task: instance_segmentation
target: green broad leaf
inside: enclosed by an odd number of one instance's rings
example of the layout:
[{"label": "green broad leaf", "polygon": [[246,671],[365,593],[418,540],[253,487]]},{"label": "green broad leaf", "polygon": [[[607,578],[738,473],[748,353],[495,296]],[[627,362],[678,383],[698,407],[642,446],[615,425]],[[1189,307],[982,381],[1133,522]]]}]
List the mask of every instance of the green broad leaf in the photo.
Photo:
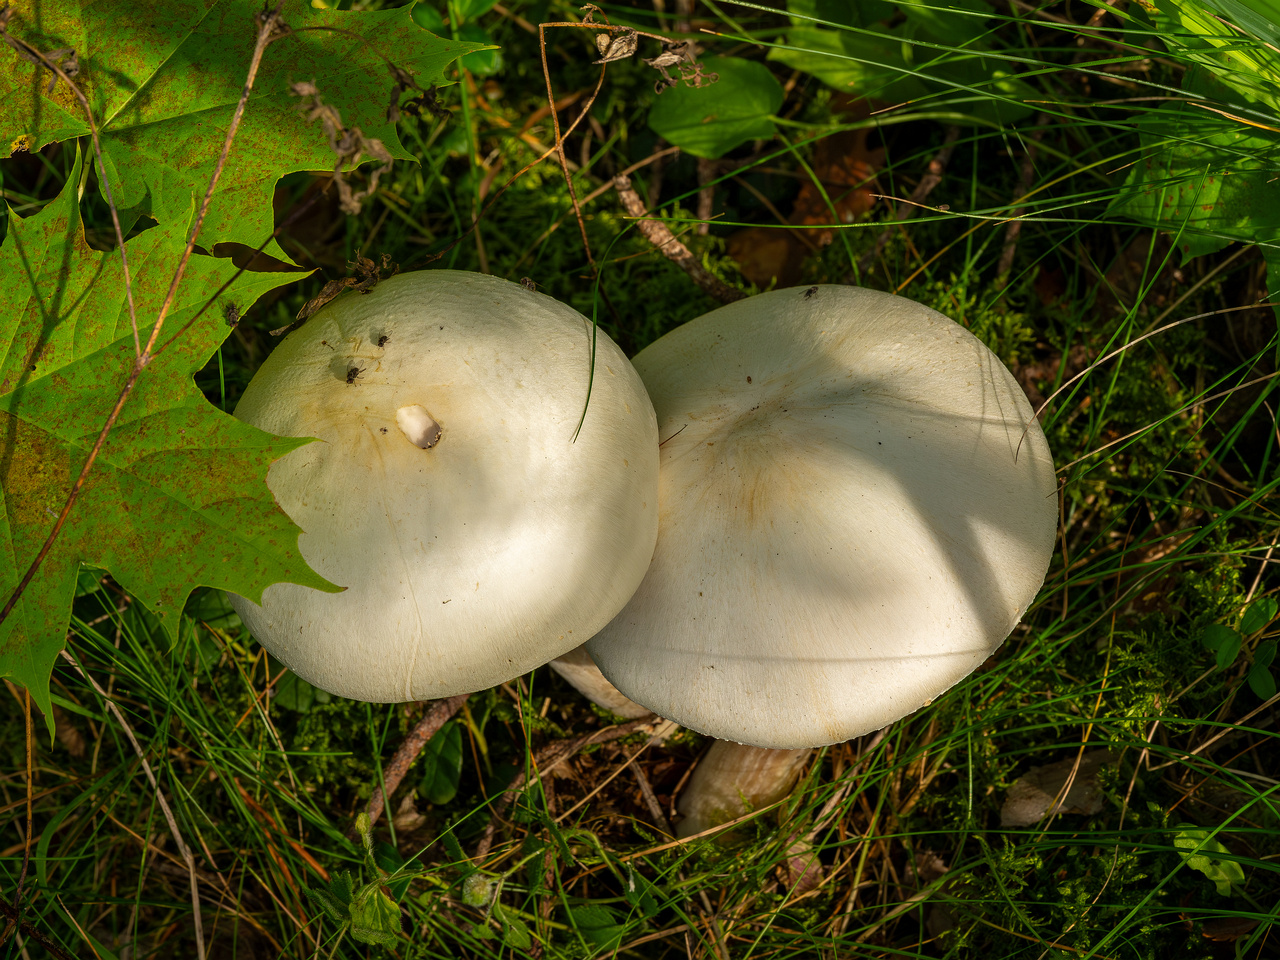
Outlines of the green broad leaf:
[{"label": "green broad leaf", "polygon": [[488,12],[497,4],[497,0],[453,0],[453,6],[457,13],[460,22],[465,22],[473,20]]},{"label": "green broad leaf", "polygon": [[813,19],[853,27],[866,27],[894,16],[898,6],[886,0],[862,0],[858,3],[850,3],[846,0],[791,0],[786,6],[796,26],[808,26]]},{"label": "green broad leaf", "polygon": [[355,896],[350,905],[351,936],[359,942],[389,947],[394,946],[401,942],[401,914],[399,906],[376,883],[368,885]]},{"label": "green broad leaf", "polygon": [[420,0],[412,6],[411,15],[415,23],[435,34],[442,35],[447,32],[448,28],[443,17],[433,4]]},{"label": "green broad leaf", "polygon": [[624,898],[643,918],[648,919],[656,915],[661,909],[660,902],[661,898],[658,889],[644,877],[628,865],[627,872],[627,884],[623,892]]},{"label": "green broad leaf", "polygon": [[1266,628],[1276,617],[1278,606],[1276,598],[1272,597],[1262,597],[1252,603],[1244,612],[1239,627],[1240,633],[1247,637]]},{"label": "green broad leaf", "polygon": [[[1231,104],[1232,91],[1205,68],[1193,68],[1184,76],[1183,87],[1210,107],[1213,100],[1225,103],[1221,113],[1189,103],[1164,104],[1138,121],[1142,156],[1130,169],[1125,182],[1108,211],[1173,234],[1184,261],[1222,249],[1234,241],[1259,245],[1266,263],[1268,289],[1280,291],[1280,200],[1274,189],[1274,171],[1280,160],[1280,133],[1244,121],[1249,108]],[[1280,318],[1280,300],[1274,306]]]},{"label": "green broad leaf", "polygon": [[[395,846],[386,842],[378,842],[375,846],[375,862],[388,875],[385,884],[393,900],[401,903],[414,876],[420,869],[418,865],[405,860],[399,853]],[[394,880],[390,877],[399,877]]]},{"label": "green broad leaf", "polygon": [[785,92],[764,64],[733,57],[710,57],[703,61],[704,73],[718,75],[718,81],[694,88],[684,83],[666,90],[655,99],[648,118],[650,128],[676,146],[698,157],[717,158],[743,143],[753,139],[766,139],[774,136],[775,128],[772,118],[783,102]]},{"label": "green broad leaf", "polygon": [[985,21],[994,15],[994,9],[984,0],[947,0],[943,3],[936,0],[922,0],[922,2],[899,2],[898,6],[905,16],[907,21],[928,36],[942,40],[948,44],[958,46],[970,44],[989,33]]},{"label": "green broad leaf", "polygon": [[1029,115],[1033,110],[1024,102],[1035,97],[1035,91],[1004,66],[1002,59],[977,38],[986,33],[982,18],[939,9],[940,13],[960,18],[973,35],[964,46],[953,49],[957,37],[934,35],[927,20],[910,20],[892,29],[881,27],[839,31],[813,27],[797,27],[788,32],[785,45],[774,47],[768,57],[814,76],[835,89],[886,102],[905,102],[929,99],[930,106],[955,109],[958,113],[982,122],[1008,123]]},{"label": "green broad leaf", "polygon": [[1213,882],[1219,895],[1230,896],[1233,884],[1243,886],[1245,877],[1239,862],[1223,858],[1223,854],[1229,856],[1230,852],[1221,842],[1210,838],[1210,829],[1188,825],[1181,825],[1173,840],[1175,847],[1187,866],[1202,873]]},{"label": "green broad leaf", "polygon": [[1254,653],[1253,663],[1247,675],[1247,681],[1251,689],[1260,699],[1267,700],[1276,694],[1277,687],[1275,679],[1270,669],[1275,660],[1277,649],[1277,641],[1271,640],[1259,644]]},{"label": "green broad leaf", "polygon": [[1235,661],[1241,649],[1242,639],[1238,632],[1232,631],[1231,636],[1227,637],[1216,649],[1216,665],[1219,670],[1226,669]]},{"label": "green broad leaf", "polygon": [[904,57],[901,39],[877,30],[855,33],[811,27],[797,27],[788,32],[785,46],[773,47],[768,58],[809,74],[835,89],[888,102],[911,100],[926,96],[930,88],[920,79],[911,75],[911,69]]},{"label": "green broad leaf", "polygon": [[[1255,662],[1251,667],[1246,677],[1247,683],[1256,696],[1263,700],[1268,700],[1275,695],[1277,688],[1275,678],[1268,667]],[[1272,643],[1271,649],[1272,658],[1274,658],[1275,647]]]},{"label": "green broad leaf", "polygon": [[614,951],[625,934],[625,926],[620,923],[615,912],[606,906],[598,904],[568,906],[571,923],[586,942],[601,951]]},{"label": "green broad leaf", "polygon": [[[104,569],[140,600],[176,643],[184,603],[197,584],[223,589],[257,600],[267,585],[284,580],[320,589],[337,589],[309,569],[296,549],[299,530],[276,504],[264,480],[270,463],[309,440],[274,437],[221,412],[203,397],[192,380],[229,332],[222,315],[232,302],[244,310],[264,293],[293,279],[289,273],[246,274],[194,323],[195,314],[235,272],[230,260],[193,257],[161,336],[177,338],[143,371],[89,474],[64,528],[0,631],[0,673],[28,688],[49,718],[48,680],[53,663],[62,648],[80,568],[85,564]],[[65,189],[39,213],[24,220],[9,212],[8,233],[0,250],[0,342],[0,418],[4,426],[0,474],[3,502],[0,535],[0,592],[7,601],[44,542],[133,367],[135,352],[118,255],[88,248],[76,200],[78,162]],[[169,285],[184,242],[183,226],[167,222],[142,233],[127,244],[137,316],[144,342]]]},{"label": "green broad leaf", "polygon": [[463,741],[461,725],[451,720],[432,736],[424,748],[420,757],[422,775],[417,788],[428,802],[438,805],[447,803],[454,798],[458,790],[463,760]]},{"label": "green broad leaf", "polygon": [[504,944],[514,949],[523,950],[529,949],[533,943],[533,938],[528,927],[515,911],[504,907],[500,904],[495,904],[492,912],[501,925]]},{"label": "green broad leaf", "polygon": [[[184,609],[185,616],[198,623],[204,623],[223,630],[234,630],[239,628],[242,624],[225,593],[217,590],[200,590],[193,593]],[[273,672],[284,668],[273,662],[272,666]]]},{"label": "green broad leaf", "polygon": [[[77,79],[96,113],[112,195],[120,209],[139,208],[181,232],[191,215],[191,196],[203,197],[244,84],[254,43],[260,0],[67,0],[40,6],[38,17],[19,11],[9,23],[10,32],[42,50],[73,48],[84,68]],[[256,246],[273,230],[272,198],[275,182],[291,171],[332,171],[336,160],[321,126],[307,120],[289,86],[297,80],[314,81],[324,102],[339,109],[345,126],[380,140],[396,159],[412,159],[387,116],[394,83],[386,62],[411,72],[422,88],[443,81],[443,68],[474,45],[432,36],[414,22],[409,9],[354,13],[317,9],[306,3],[287,4],[285,21],[292,31],[268,46],[201,235],[203,248],[228,240]],[[0,58],[0,134],[9,145],[5,155],[89,134],[87,121],[65,82],[48,91],[49,75],[7,49]],[[273,240],[266,252],[283,258]]]},{"label": "green broad leaf", "polygon": [[493,44],[493,39],[485,29],[475,24],[464,24],[457,32],[459,38],[473,44],[491,47],[466,54],[459,59],[459,65],[476,76],[484,77],[497,73],[503,66],[502,54]]},{"label": "green broad leaf", "polygon": [[1214,623],[1208,625],[1201,635],[1201,643],[1207,649],[1215,653],[1225,647],[1233,647],[1238,652],[1242,639],[1238,631],[1224,624]]},{"label": "green broad leaf", "polygon": [[1245,21],[1236,21],[1246,34],[1235,32],[1215,15],[1214,4],[1203,4],[1194,0],[1153,0],[1145,6],[1160,37],[1170,50],[1210,71],[1220,82],[1254,103],[1265,105],[1273,111],[1280,110],[1280,53],[1265,40],[1254,39],[1246,22],[1261,27],[1255,36],[1260,39],[1276,32],[1275,19],[1266,28],[1259,25],[1267,18],[1263,10],[1274,12],[1274,4],[1266,3],[1252,11],[1247,4],[1232,4],[1235,10],[1246,14]]},{"label": "green broad leaf", "polygon": [[1121,191],[1109,211],[1173,233],[1185,260],[1221,249],[1233,241],[1262,242],[1269,261],[1280,251],[1280,201],[1270,183],[1280,152],[1280,136],[1180,103],[1164,105],[1137,122],[1143,152],[1141,160],[1132,167]]},{"label": "green broad leaf", "polygon": [[556,847],[530,835],[522,847],[522,857],[528,857],[524,869],[526,886],[529,893],[540,894],[548,890],[548,874],[554,876],[556,871]]},{"label": "green broad leaf", "polygon": [[444,847],[450,862],[457,864],[469,859],[451,828],[440,837],[440,841]]},{"label": "green broad leaf", "polygon": [[332,875],[327,887],[304,888],[306,894],[314,906],[323,912],[334,922],[340,924],[347,922],[350,918],[350,907],[352,900],[353,881],[350,872]]},{"label": "green broad leaf", "polygon": [[313,686],[290,671],[283,676],[275,686],[275,692],[272,702],[276,706],[302,713],[308,713],[314,703],[329,703],[332,699],[329,693]]},{"label": "green broad leaf", "polygon": [[89,566],[83,566],[79,569],[75,597],[88,596],[101,590],[103,571]]},{"label": "green broad leaf", "polygon": [[196,662],[201,669],[206,672],[213,670],[221,660],[222,649],[214,639],[203,633],[197,636],[191,647]]}]

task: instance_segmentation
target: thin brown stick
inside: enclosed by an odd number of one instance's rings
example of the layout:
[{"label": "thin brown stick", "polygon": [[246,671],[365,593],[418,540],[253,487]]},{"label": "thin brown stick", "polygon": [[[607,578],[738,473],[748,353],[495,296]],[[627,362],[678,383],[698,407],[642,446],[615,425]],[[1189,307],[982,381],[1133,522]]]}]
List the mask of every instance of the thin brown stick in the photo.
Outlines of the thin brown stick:
[{"label": "thin brown stick", "polygon": [[[1001,287],[1007,284],[1008,275],[1011,270],[1023,222],[1021,218],[1024,207],[1018,204],[1011,212],[1012,220],[1007,224],[1004,242],[996,273],[996,284]],[[1044,134],[1049,115],[1042,112],[1037,119],[1035,128],[1029,138],[1026,153],[1021,164],[1016,195],[1019,203],[1031,190],[1031,182],[1040,141]]]},{"label": "thin brown stick", "polygon": [[[559,228],[567,214],[562,214],[538,236],[515,264],[515,270],[538,249],[547,238]],[[620,175],[627,175],[650,164],[656,164],[666,157],[680,152],[680,148],[672,146],[656,152],[647,157],[632,164],[620,172]],[[586,195],[581,201],[584,205],[598,198],[614,188],[612,179]],[[545,156],[550,154],[550,149]]]},{"label": "thin brown stick", "polygon": [[154,357],[150,352],[157,339],[195,243],[202,220],[207,210],[249,96],[266,45],[277,37],[281,24],[278,4],[275,10],[263,12],[257,16],[259,30],[251,67],[231,124],[224,142],[223,150],[210,182],[199,216],[193,227],[182,258],[156,320],[146,346],[136,358],[131,372],[80,471],[49,534],[19,583],[0,612],[0,625],[6,621],[52,548],[81,492],[92,468],[125,403],[131,395],[142,372]]},{"label": "thin brown stick", "polygon": [[397,750],[383,774],[383,786],[376,787],[366,808],[371,824],[376,823],[384,810],[386,799],[394,793],[406,775],[410,767],[432,736],[460,709],[467,699],[467,694],[432,702],[425,714],[410,732]]},{"label": "thin brown stick", "polygon": [[697,235],[704,236],[708,234],[713,211],[715,184],[718,173],[718,164],[713,160],[699,158],[697,164],[697,177],[699,185],[697,204],[697,218],[701,221],[697,226]]},{"label": "thin brown stick", "polygon": [[654,824],[669,837],[674,837],[675,833],[659,802],[645,773],[640,764],[631,764],[632,773],[640,789],[642,797],[651,815],[654,819]]},{"label": "thin brown stick", "polygon": [[[580,204],[577,197],[564,148],[565,136],[561,135],[559,119],[555,106],[554,94],[546,51],[545,28],[551,24],[539,24],[539,43],[542,66],[555,138],[553,146],[557,154],[578,224],[585,254],[594,274],[595,264],[590,245]],[[597,85],[597,92],[602,84],[607,70],[607,63],[601,63],[600,76]],[[597,94],[593,92],[589,102],[580,116],[586,117]]]},{"label": "thin brown stick", "polygon": [[702,289],[719,302],[726,304],[745,298],[744,293],[729,286],[706,270],[683,243],[679,241],[662,221],[651,217],[646,209],[643,201],[632,188],[630,178],[625,176],[619,176],[613,181],[621,202],[628,215],[635,218],[637,227],[643,236],[653,244],[662,254],[682,268]]},{"label": "thin brown stick", "polygon": [[942,147],[929,163],[925,173],[908,199],[906,208],[900,213],[895,210],[893,222],[878,235],[874,249],[863,256],[858,265],[859,274],[866,272],[880,256],[894,233],[916,214],[929,194],[941,183],[959,135],[959,126],[952,125],[947,127]]},{"label": "thin brown stick", "polygon": [[70,663],[81,676],[90,683],[120,724],[126,736],[140,760],[145,774],[154,791],[174,841],[188,869],[198,960],[205,960],[205,947],[196,868],[193,855],[185,841],[170,807],[146,758],[145,754],[119,708],[98,683],[78,662],[67,649],[62,649],[60,656]]},{"label": "thin brown stick", "polygon": [[[596,266],[591,250],[580,203],[577,197],[563,143],[571,130],[561,135],[548,61],[545,34],[547,28],[589,29],[614,34],[629,34],[633,40],[642,37],[655,40],[665,45],[673,43],[666,37],[627,26],[593,22],[590,17],[602,12],[593,8],[581,22],[547,22],[538,24],[538,32],[541,62],[555,138],[553,148],[557,154],[578,224],[585,253],[594,277]],[[611,56],[603,52],[601,59],[595,62],[602,66],[596,88],[580,115],[579,120],[587,116],[603,82]],[[629,57],[634,52],[635,44],[631,43],[631,52],[622,56]]]},{"label": "thin brown stick", "polygon": [[0,912],[8,919],[9,923],[6,927],[5,936],[0,936],[0,944],[4,943],[7,938],[8,931],[15,928],[45,949],[56,960],[76,960],[38,929],[27,922],[18,920],[18,912],[4,900],[0,898]]},{"label": "thin brown stick", "polygon": [[155,344],[181,282],[217,185],[223,170],[238,128],[242,120],[266,47],[289,31],[279,16],[284,0],[279,1],[274,9],[257,14],[258,32],[248,72],[219,156],[185,247],[158,315],[144,352],[143,366],[150,362],[150,351]]}]

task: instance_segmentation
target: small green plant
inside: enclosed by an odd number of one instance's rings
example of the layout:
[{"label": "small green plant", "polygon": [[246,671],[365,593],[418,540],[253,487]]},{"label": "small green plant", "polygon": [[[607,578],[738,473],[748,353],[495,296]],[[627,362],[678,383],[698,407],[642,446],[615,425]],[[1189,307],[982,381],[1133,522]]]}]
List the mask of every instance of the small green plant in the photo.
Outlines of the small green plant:
[{"label": "small green plant", "polygon": [[1215,832],[1210,829],[1183,823],[1174,836],[1174,845],[1183,861],[1188,867],[1201,873],[1212,882],[1220,896],[1230,896],[1234,889],[1244,886],[1245,879],[1243,869],[1237,861],[1230,859],[1230,850],[1211,835]]},{"label": "small green plant", "polygon": [[363,812],[357,816],[355,826],[361,840],[364,856],[364,868],[355,875],[348,871],[335,874],[324,887],[306,888],[306,893],[313,905],[340,926],[333,950],[348,932],[357,942],[392,948],[403,939],[401,910],[387,888],[399,884],[402,889],[422,870],[416,863],[403,864],[388,872],[375,858],[371,823],[368,814]]},{"label": "small green plant", "polygon": [[1275,695],[1278,686],[1270,669],[1276,657],[1277,640],[1260,640],[1260,634],[1275,620],[1278,604],[1274,597],[1267,596],[1256,600],[1243,610],[1237,626],[1233,627],[1223,623],[1212,623],[1205,628],[1201,636],[1203,646],[1214,653],[1218,670],[1224,670],[1236,661],[1245,645],[1251,639],[1257,641],[1253,647],[1250,667],[1246,675],[1246,681],[1253,692],[1261,699],[1266,700]]}]

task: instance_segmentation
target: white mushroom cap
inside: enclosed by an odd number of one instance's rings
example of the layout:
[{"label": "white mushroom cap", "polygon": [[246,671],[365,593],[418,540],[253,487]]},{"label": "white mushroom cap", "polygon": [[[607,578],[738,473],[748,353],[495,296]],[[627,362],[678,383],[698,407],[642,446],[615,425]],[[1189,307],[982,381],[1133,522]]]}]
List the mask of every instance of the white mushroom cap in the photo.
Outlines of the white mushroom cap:
[{"label": "white mushroom cap", "polygon": [[1043,582],[1054,544],[1057,511],[1054,469],[1045,438],[1017,382],[990,351],[962,327],[932,309],[899,297],[850,286],[774,291],[725,306],[668,334],[633,359],[656,405],[661,443],[659,540],[650,570],[628,605],[587,647],[602,671],[626,696],[687,727],[722,739],[775,748],[818,746],[862,735],[916,710],[979,666],[1013,630]]},{"label": "white mushroom cap", "polygon": [[298,547],[310,566],[347,591],[332,595],[289,583],[269,586],[258,604],[233,596],[237,612],[264,646],[305,680],[341,696],[384,702],[438,698],[482,689],[515,677],[580,644],[620,610],[644,575],[656,541],[657,437],[653,408],[630,362],[603,332],[595,332],[595,364],[588,397],[593,332],[590,322],[569,307],[512,283],[479,274],[439,270],[401,275],[381,282],[367,295],[346,294],[288,336],[270,356],[241,399],[236,416],[278,435],[319,437],[271,465],[267,484],[302,531]]}]

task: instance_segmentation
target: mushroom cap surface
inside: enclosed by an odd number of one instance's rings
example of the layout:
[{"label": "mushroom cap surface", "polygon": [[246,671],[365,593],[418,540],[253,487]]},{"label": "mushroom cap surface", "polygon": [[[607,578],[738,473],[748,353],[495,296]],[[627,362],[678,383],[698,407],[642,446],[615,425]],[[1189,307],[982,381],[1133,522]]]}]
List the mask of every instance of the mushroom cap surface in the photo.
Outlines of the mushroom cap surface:
[{"label": "mushroom cap surface", "polygon": [[666,335],[633,358],[657,410],[661,442],[659,541],[647,576],[624,610],[587,645],[602,672],[629,698],[682,725],[718,738],[777,749],[824,745],[864,734],[918,709],[978,667],[1011,632],[1041,587],[1054,548],[1057,514],[1056,481],[1048,445],[1020,386],[995,356],[964,328],[932,309],[893,295],[854,287],[822,286],[770,292],[722,307]]},{"label": "mushroom cap surface", "polygon": [[269,651],[308,682],[338,695],[379,702],[432,699],[480,690],[513,678],[580,644],[620,610],[645,574],[657,533],[657,434],[653,409],[634,367],[602,331],[596,331],[594,376],[590,378],[593,331],[588,319],[553,299],[492,276],[436,269],[382,280],[368,295],[345,294],[289,335],[268,358],[237,406],[237,417],[278,435],[319,437],[272,464],[267,486],[302,531],[298,548],[311,567],[346,591],[332,594],[284,582],[265,588],[260,604],[233,595],[232,602],[248,627]]}]

